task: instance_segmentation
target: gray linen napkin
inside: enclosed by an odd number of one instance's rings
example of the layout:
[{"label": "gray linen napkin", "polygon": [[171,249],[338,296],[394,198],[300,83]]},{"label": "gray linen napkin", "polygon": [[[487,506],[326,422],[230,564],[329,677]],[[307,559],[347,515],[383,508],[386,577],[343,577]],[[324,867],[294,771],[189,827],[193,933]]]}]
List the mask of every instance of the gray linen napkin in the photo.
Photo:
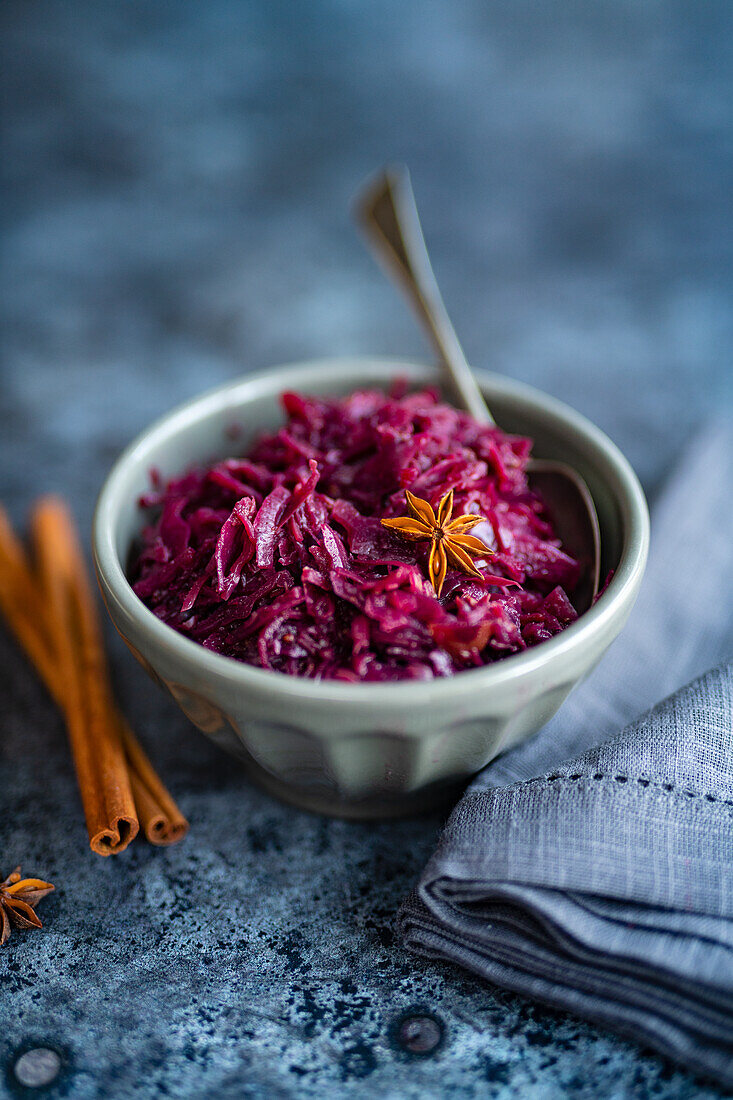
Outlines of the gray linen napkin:
[{"label": "gray linen napkin", "polygon": [[[653,511],[651,555],[642,594],[624,633],[600,666],[537,737],[484,769],[455,809],[416,890],[399,911],[398,925],[406,946],[417,953],[461,964],[495,983],[623,1031],[695,1069],[733,1085],[733,664],[733,536],[733,445],[727,428],[706,432],[686,453]],[[617,732],[634,715],[693,675],[695,680]]]}]

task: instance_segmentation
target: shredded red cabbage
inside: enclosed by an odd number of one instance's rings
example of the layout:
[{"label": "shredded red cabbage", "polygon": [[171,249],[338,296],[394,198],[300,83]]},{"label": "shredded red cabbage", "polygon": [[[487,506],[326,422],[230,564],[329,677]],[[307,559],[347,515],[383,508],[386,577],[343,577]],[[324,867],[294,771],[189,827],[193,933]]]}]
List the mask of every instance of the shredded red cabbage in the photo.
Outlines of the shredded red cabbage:
[{"label": "shredded red cabbage", "polygon": [[[396,386],[391,394],[364,390],[339,401],[284,393],[285,426],[261,438],[243,458],[230,458],[155,487],[140,503],[158,510],[157,521],[145,528],[130,571],[135,592],[161,620],[212,651],[264,668],[304,677],[350,681],[386,681],[440,677],[490,663],[552,637],[578,617],[568,597],[579,581],[581,565],[563,550],[540,497],[528,488],[525,470],[532,442],[480,424],[442,401],[433,389],[411,394]],[[482,580],[450,568],[439,600],[427,578],[428,543],[408,542],[381,525],[380,518],[406,515],[405,487],[435,506],[446,492],[454,490],[454,516],[470,512],[486,517],[471,533],[487,544],[487,559],[476,558]]]}]

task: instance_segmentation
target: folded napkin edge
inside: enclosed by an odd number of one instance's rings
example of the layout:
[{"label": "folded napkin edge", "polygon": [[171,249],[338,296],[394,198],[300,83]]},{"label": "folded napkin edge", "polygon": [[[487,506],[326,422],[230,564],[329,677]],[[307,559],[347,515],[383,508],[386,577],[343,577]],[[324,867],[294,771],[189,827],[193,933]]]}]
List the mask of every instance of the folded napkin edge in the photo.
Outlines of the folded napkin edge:
[{"label": "folded napkin edge", "polygon": [[[483,791],[482,813],[458,807],[421,876],[421,887],[439,880],[464,884],[469,881],[507,882],[622,901],[707,916],[733,918],[733,890],[730,885],[733,815],[716,804],[679,796],[672,809],[667,803],[670,794],[646,788],[630,791],[627,784],[583,785],[573,781],[565,791],[559,784],[536,781]],[[665,852],[664,874],[657,873],[656,862],[659,852]],[[703,851],[705,859],[694,858]]]}]

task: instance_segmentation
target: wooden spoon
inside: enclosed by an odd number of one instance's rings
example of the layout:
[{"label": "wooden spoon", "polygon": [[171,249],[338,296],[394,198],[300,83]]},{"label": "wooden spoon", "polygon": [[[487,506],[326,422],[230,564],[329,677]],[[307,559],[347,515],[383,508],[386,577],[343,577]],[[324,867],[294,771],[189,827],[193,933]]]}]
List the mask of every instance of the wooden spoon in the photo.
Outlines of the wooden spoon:
[{"label": "wooden spoon", "polygon": [[[496,425],[464,354],[442,299],[429,258],[407,169],[385,171],[369,184],[356,201],[355,214],[376,254],[407,294],[436,350],[459,403],[479,422]],[[585,481],[573,467],[561,462],[532,459],[527,467],[532,488],[542,495],[553,518],[558,536],[569,553],[589,566],[572,596],[579,615],[590,607],[598,592],[600,577],[600,530],[593,499]]]}]

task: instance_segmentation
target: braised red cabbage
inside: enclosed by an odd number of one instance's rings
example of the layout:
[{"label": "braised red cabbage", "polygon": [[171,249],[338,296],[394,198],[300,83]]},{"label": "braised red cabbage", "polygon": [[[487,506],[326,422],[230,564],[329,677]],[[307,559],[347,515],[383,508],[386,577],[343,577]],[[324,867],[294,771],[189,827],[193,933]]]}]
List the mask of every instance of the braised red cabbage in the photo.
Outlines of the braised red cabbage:
[{"label": "braised red cabbage", "polygon": [[[440,677],[487,664],[550,639],[578,617],[569,599],[580,577],[580,564],[563,550],[540,496],[529,490],[525,471],[532,441],[482,425],[447,404],[432,389],[410,394],[396,386],[391,394],[365,390],[339,400],[284,393],[285,426],[257,441],[245,456],[225,459],[154,488],[140,503],[155,510],[156,520],[145,527],[129,571],[136,594],[164,622],[212,651],[264,668],[304,677],[350,681],[388,681]],[[444,493],[454,490],[454,516],[470,512],[486,517],[471,533],[487,543],[487,559],[475,559],[483,579],[449,569],[439,600],[427,578],[428,543],[408,542],[381,525],[380,519],[406,514],[405,489],[437,506]]]}]

